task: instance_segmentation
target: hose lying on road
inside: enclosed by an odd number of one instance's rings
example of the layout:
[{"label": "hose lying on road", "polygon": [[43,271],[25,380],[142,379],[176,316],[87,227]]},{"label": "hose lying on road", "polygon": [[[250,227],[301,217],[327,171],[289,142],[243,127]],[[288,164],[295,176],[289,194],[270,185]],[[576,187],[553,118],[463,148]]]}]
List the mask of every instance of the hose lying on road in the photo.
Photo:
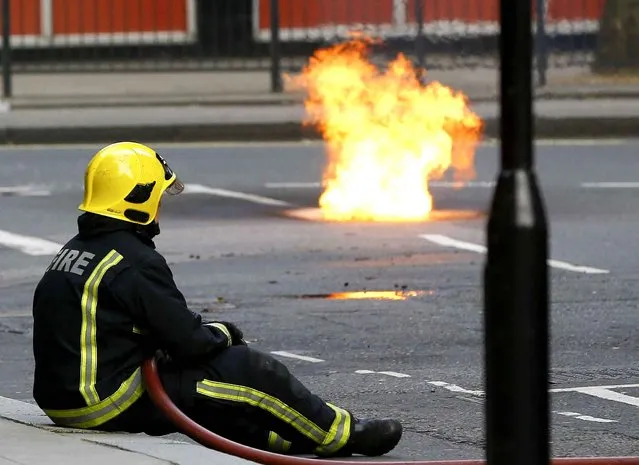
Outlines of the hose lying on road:
[{"label": "hose lying on road", "polygon": [[[485,465],[485,461],[481,460],[415,461],[391,461],[331,460],[308,458],[278,454],[249,447],[229,440],[210,431],[197,423],[184,414],[171,400],[162,386],[158,372],[155,358],[150,358],[143,363],[143,375],[145,384],[151,400],[166,417],[175,424],[180,431],[206,447],[265,465],[381,465],[445,465]],[[569,458],[552,458],[552,465],[639,465],[639,457],[595,457],[591,458],[573,457]]]}]

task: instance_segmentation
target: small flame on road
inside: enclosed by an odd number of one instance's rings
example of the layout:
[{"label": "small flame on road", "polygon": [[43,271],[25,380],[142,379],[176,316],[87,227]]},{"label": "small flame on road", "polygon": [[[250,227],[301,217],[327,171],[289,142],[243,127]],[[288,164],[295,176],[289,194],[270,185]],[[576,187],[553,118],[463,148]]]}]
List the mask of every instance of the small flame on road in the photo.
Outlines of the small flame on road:
[{"label": "small flame on road", "polygon": [[341,292],[326,294],[308,294],[301,297],[309,299],[342,300],[406,300],[412,297],[418,297],[427,294],[432,295],[434,291],[417,291],[397,290],[389,291],[363,291]]},{"label": "small flame on road", "polygon": [[466,181],[474,177],[474,153],[481,134],[482,120],[469,109],[466,96],[437,82],[424,85],[420,82],[417,71],[410,61],[401,54],[382,71],[369,61],[370,39],[356,37],[346,42],[317,51],[299,76],[290,79],[293,86],[307,90],[305,105],[308,116],[307,123],[316,125],[321,131],[327,146],[328,162],[323,174],[322,193],[318,201],[325,220],[335,221],[412,221],[428,219],[434,201],[428,189],[428,181],[441,178],[450,169],[454,170],[455,180]]}]

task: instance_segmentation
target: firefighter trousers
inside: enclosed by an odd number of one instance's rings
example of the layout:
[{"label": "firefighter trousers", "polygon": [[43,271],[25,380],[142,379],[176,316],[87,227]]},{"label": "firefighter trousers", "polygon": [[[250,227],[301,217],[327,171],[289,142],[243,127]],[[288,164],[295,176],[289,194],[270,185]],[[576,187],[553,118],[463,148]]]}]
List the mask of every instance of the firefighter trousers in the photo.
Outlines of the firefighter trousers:
[{"label": "firefighter trousers", "polygon": [[[230,440],[252,447],[279,453],[298,454],[315,454],[321,456],[338,456],[350,437],[352,415],[343,409],[326,402],[311,392],[289,372],[286,366],[270,355],[242,345],[231,347],[212,357],[198,362],[194,367],[176,367],[169,364],[160,368],[162,382],[170,397],[183,412],[195,421],[213,432]],[[99,429],[144,432],[154,435],[168,434],[176,431],[176,427],[170,424],[153,405],[146,394],[133,405]]]}]

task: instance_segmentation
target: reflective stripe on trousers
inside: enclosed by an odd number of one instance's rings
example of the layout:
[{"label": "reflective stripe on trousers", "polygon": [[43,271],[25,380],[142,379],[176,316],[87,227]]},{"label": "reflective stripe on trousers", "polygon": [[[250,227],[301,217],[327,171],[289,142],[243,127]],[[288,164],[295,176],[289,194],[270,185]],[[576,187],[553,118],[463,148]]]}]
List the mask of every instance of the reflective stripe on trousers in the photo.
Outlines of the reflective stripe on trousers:
[{"label": "reflective stripe on trousers", "polygon": [[270,430],[268,438],[268,449],[273,452],[280,453],[284,453],[288,452],[291,446],[291,442],[284,439],[276,433]]},{"label": "reflective stripe on trousers", "polygon": [[96,427],[114,418],[132,405],[137,400],[141,397],[145,390],[142,380],[141,368],[137,368],[128,379],[124,381],[115,393],[99,402],[90,406],[74,409],[52,410],[43,410],[47,415],[56,425],[83,429],[88,428]]},{"label": "reflective stripe on trousers", "polygon": [[331,404],[326,404],[334,410],[336,415],[329,431],[325,431],[307,418],[277,398],[252,388],[231,384],[211,381],[206,379],[197,383],[197,393],[215,399],[244,403],[264,410],[290,425],[303,435],[319,445],[314,452],[320,455],[326,455],[336,452],[346,444],[350,435],[351,423],[351,417],[348,412]]}]

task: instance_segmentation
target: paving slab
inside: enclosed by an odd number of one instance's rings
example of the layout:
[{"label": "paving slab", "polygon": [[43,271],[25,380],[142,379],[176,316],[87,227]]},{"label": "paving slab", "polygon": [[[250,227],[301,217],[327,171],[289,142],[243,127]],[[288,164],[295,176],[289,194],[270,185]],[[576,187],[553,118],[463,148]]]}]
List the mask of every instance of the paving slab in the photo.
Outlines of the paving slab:
[{"label": "paving slab", "polygon": [[134,463],[138,465],[154,465],[167,464],[171,462],[140,453],[122,450],[118,448],[86,441],[79,437],[65,436],[41,429],[5,420],[0,420],[0,457],[1,463],[28,465],[42,464],[53,465],[84,465],[89,462],[93,465],[110,465],[114,463]]},{"label": "paving slab", "polygon": [[57,427],[51,422],[37,405],[0,396],[0,464],[40,465],[44,463],[48,465],[86,465],[87,461],[94,465],[109,465],[115,463],[134,463],[138,465],[174,464],[185,465],[249,465],[253,462],[206,448],[187,440],[174,439],[175,435],[159,437],[142,434],[113,433]]}]

